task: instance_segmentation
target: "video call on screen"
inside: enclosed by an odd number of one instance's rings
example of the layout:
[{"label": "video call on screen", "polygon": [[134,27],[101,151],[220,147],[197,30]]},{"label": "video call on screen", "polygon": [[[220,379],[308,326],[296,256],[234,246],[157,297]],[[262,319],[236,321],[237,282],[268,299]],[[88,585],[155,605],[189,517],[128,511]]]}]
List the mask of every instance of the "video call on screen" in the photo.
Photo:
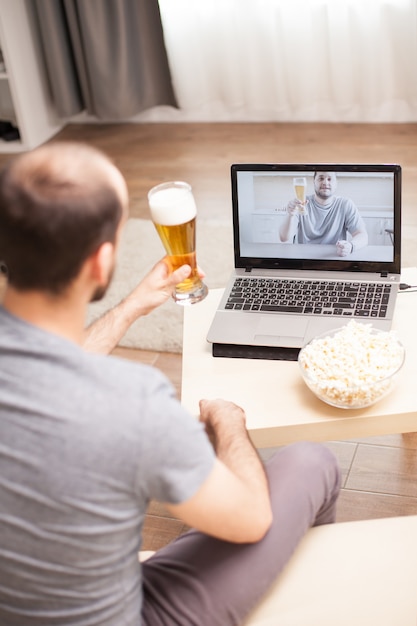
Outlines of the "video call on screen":
[{"label": "video call on screen", "polygon": [[[287,216],[287,204],[296,197],[295,178],[304,178],[306,198],[314,194],[314,171],[238,171],[237,176],[238,219],[239,225],[240,253],[242,257],[277,258],[331,258],[333,252],[325,246],[322,251],[319,246],[282,242],[279,235],[280,226]],[[337,171],[334,195],[349,198],[356,206],[364,222],[368,235],[368,246],[355,254],[358,260],[393,261],[394,195],[394,174],[390,172],[361,172]]]}]

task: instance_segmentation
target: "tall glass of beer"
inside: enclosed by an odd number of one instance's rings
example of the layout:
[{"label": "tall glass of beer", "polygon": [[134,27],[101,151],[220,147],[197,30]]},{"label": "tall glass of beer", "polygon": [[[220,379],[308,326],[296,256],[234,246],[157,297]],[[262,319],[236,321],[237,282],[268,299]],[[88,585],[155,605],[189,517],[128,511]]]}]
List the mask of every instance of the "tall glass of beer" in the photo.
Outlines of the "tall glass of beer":
[{"label": "tall glass of beer", "polygon": [[174,181],[160,184],[152,188],[148,193],[148,199],[152,220],[166,251],[173,271],[183,265],[188,264],[192,269],[190,276],[182,282],[177,285],[173,294],[174,301],[178,304],[185,305],[196,303],[205,298],[208,292],[207,286],[202,282],[198,274],[196,258],[196,220],[197,210],[191,187],[187,182]]},{"label": "tall glass of beer", "polygon": [[299,208],[299,214],[307,214],[306,207],[306,193],[307,181],[305,177],[294,177],[293,182],[296,198],[303,204]]}]

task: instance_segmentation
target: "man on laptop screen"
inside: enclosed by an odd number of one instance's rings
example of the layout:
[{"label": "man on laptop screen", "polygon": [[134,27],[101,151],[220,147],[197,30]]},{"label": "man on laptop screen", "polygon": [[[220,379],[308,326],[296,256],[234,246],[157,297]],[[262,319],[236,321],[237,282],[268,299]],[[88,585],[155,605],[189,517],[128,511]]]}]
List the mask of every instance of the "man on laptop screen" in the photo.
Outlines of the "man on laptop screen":
[{"label": "man on laptop screen", "polygon": [[[336,172],[315,171],[313,179],[314,193],[303,199],[306,178],[300,177],[294,178],[294,185],[297,196],[289,202],[286,208],[288,214],[282,223],[279,233],[282,243],[292,242],[303,243],[332,244],[336,246],[336,254],[341,257],[346,256],[368,244],[368,236],[365,224],[354,202],[348,198],[335,195],[337,184]],[[348,241],[348,232],[351,236]]]}]

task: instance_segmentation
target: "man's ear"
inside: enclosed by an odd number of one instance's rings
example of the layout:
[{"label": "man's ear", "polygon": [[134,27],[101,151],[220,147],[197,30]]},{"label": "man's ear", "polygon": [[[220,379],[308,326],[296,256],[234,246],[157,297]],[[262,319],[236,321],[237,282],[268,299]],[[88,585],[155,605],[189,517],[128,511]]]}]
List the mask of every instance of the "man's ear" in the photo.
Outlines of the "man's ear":
[{"label": "man's ear", "polygon": [[99,286],[107,285],[109,278],[114,266],[115,248],[113,244],[109,242],[104,242],[91,257],[91,278],[95,280]]}]

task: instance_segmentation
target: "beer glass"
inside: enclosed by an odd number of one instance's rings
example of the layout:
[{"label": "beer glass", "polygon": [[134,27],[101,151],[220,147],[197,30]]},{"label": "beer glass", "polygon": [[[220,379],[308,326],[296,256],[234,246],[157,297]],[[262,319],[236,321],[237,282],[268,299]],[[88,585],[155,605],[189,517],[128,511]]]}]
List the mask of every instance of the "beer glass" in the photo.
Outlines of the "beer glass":
[{"label": "beer glass", "polygon": [[296,198],[302,203],[302,207],[299,205],[299,214],[307,214],[306,207],[306,193],[307,181],[305,177],[293,177],[293,182]]},{"label": "beer glass", "polygon": [[191,265],[192,270],[190,276],[176,286],[173,297],[176,304],[185,305],[196,303],[205,298],[208,292],[207,286],[203,283],[198,275],[196,257],[196,217],[197,211],[191,187],[188,183],[179,181],[160,183],[148,192],[148,201],[152,220],[167,253],[172,269],[175,270],[185,264]]}]

